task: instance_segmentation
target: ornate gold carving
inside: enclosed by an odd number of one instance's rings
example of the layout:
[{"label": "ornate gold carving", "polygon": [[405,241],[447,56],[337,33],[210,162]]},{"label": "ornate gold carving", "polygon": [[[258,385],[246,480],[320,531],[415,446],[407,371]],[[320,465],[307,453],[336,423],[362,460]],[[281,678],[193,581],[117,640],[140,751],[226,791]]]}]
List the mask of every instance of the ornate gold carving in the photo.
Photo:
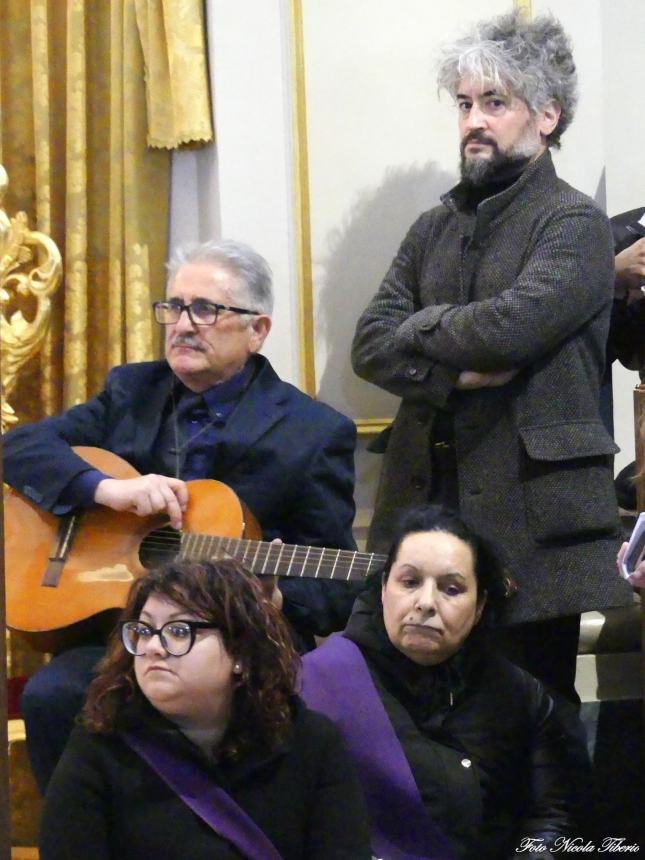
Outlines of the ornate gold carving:
[{"label": "ornate gold carving", "polygon": [[0,359],[2,368],[1,425],[3,432],[19,420],[9,402],[17,387],[19,371],[37,352],[49,328],[51,306],[50,297],[60,282],[62,270],[61,256],[55,243],[45,234],[30,230],[26,213],[19,211],[15,217],[9,218],[4,209],[4,198],[9,183],[5,169],[0,164]]}]

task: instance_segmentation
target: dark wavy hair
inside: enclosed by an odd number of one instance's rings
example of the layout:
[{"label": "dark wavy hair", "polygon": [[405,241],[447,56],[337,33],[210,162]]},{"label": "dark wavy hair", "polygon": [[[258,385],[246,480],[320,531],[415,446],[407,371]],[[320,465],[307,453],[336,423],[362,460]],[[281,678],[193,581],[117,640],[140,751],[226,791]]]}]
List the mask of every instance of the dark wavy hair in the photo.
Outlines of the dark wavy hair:
[{"label": "dark wavy hair", "polygon": [[[231,720],[217,752],[224,757],[237,758],[251,748],[261,744],[269,748],[277,747],[288,732],[291,722],[291,698],[294,694],[299,662],[281,614],[263,591],[256,577],[232,560],[212,561],[175,561],[152,571],[133,583],[120,620],[137,620],[148,597],[154,594],[173,602],[189,612],[217,625],[227,652],[243,668],[233,695]],[[149,712],[151,707],[138,686],[134,671],[134,658],[122,645],[118,627],[112,635],[105,658],[99,663],[98,674],[90,686],[82,717],[84,724],[93,732],[106,733],[118,730],[133,714]]]},{"label": "dark wavy hair", "polygon": [[512,577],[502,561],[498,551],[493,545],[478,534],[453,511],[444,507],[428,504],[410,508],[403,511],[393,533],[392,540],[380,578],[381,583],[387,582],[391,568],[396,559],[403,540],[410,534],[424,532],[446,532],[460,539],[470,547],[474,558],[474,571],[478,588],[478,599],[485,595],[486,601],[479,624],[490,627],[494,625],[506,601],[517,589]]}]

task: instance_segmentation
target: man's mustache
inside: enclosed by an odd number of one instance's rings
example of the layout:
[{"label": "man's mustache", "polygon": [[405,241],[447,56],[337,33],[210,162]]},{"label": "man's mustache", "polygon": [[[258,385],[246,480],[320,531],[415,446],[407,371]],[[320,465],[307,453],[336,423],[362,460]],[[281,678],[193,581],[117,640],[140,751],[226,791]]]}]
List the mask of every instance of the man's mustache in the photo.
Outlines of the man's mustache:
[{"label": "man's mustache", "polygon": [[171,343],[171,347],[185,347],[194,349],[198,351],[205,351],[203,346],[200,341],[190,334],[177,334],[173,339]]},{"label": "man's mustache", "polygon": [[496,149],[497,145],[495,141],[487,136],[486,134],[480,131],[475,130],[470,132],[462,139],[460,147],[462,156],[464,154],[466,145],[471,142],[475,142],[490,145]]}]

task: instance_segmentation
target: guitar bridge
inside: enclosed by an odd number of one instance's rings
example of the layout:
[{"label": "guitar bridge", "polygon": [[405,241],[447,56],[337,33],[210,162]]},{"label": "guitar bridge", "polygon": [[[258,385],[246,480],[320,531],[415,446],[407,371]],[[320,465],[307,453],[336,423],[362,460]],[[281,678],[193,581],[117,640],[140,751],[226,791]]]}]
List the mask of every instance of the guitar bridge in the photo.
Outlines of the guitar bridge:
[{"label": "guitar bridge", "polygon": [[47,587],[58,587],[61,575],[72,545],[74,537],[79,525],[80,517],[77,513],[73,513],[60,519],[54,546],[46,567],[41,584]]}]

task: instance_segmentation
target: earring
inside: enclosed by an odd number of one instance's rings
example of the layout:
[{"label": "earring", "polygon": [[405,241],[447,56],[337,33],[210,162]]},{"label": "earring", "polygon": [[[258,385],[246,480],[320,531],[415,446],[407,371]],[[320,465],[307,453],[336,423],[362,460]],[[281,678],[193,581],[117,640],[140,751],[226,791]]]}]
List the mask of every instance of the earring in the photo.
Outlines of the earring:
[{"label": "earring", "polygon": [[233,666],[233,673],[237,674],[241,674],[242,672],[242,668],[240,663],[235,663]]}]

